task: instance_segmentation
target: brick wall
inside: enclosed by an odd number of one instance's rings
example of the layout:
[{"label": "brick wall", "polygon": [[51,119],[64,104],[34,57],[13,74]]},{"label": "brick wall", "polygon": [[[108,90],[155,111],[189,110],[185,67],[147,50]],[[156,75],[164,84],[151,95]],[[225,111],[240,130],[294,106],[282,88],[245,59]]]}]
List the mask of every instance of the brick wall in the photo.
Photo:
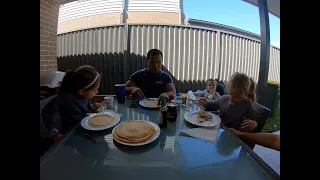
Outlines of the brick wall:
[{"label": "brick wall", "polygon": [[180,24],[179,13],[163,12],[129,12],[131,11],[127,12],[127,19],[123,22],[130,23],[142,23],[161,24]]},{"label": "brick wall", "polygon": [[120,13],[105,13],[107,14],[103,14],[90,16],[79,18],[69,20],[58,22],[58,34],[66,32],[74,31],[75,30],[84,29],[102,26],[120,24]]},{"label": "brick wall", "polygon": [[56,48],[57,36],[57,28],[58,20],[59,6],[58,2],[55,0],[40,0],[40,75],[44,72],[53,70],[57,70]]}]

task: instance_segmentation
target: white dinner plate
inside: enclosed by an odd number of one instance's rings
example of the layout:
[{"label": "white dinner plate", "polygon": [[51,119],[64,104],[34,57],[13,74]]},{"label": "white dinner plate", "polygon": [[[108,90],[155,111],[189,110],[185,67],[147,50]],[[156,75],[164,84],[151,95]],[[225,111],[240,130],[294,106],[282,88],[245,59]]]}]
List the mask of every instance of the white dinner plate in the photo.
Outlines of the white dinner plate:
[{"label": "white dinner plate", "polygon": [[[91,114],[87,116],[81,120],[81,126],[85,129],[89,130],[94,131],[104,130],[110,128],[114,126],[120,122],[120,117],[117,113],[107,112],[102,112],[104,113],[99,113]],[[112,115],[115,119],[115,121],[111,124],[100,128],[96,128],[89,125],[88,122],[89,118],[95,116],[95,115],[99,115],[101,114],[107,114]]]},{"label": "white dinner plate", "polygon": [[215,114],[210,112],[205,112],[212,116],[212,121],[206,121],[201,123],[196,120],[199,112],[199,110],[194,110],[196,111],[186,112],[184,115],[184,119],[190,123],[198,126],[205,127],[211,127],[219,125],[221,122],[221,120],[219,116]]},{"label": "white dinner plate", "polygon": [[160,133],[160,129],[158,125],[152,122],[143,120],[145,122],[151,125],[155,128],[155,131],[152,137],[145,141],[140,143],[129,143],[120,141],[116,139],[113,135],[114,132],[117,126],[118,126],[121,124],[117,125],[114,129],[113,127],[112,133],[113,139],[119,143],[124,145],[131,146],[140,146],[148,144],[154,141],[159,137]]},{"label": "white dinner plate", "polygon": [[[149,106],[144,103],[145,99],[143,99],[139,101],[139,105],[143,107],[150,108],[158,108],[161,106]],[[158,101],[158,99],[156,98],[149,98],[147,99]]]}]

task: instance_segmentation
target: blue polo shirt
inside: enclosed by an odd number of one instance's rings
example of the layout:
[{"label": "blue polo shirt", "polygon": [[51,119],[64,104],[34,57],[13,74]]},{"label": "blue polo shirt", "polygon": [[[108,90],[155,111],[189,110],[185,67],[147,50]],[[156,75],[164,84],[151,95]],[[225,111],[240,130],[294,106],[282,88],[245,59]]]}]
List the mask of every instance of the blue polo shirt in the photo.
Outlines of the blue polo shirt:
[{"label": "blue polo shirt", "polygon": [[174,82],[172,80],[172,79],[168,73],[163,71],[160,71],[156,73],[151,72],[146,68],[135,72],[135,73],[131,75],[130,80],[133,81],[136,85],[136,87],[139,87],[147,98],[155,98],[159,97],[162,93],[166,92],[166,84]]}]

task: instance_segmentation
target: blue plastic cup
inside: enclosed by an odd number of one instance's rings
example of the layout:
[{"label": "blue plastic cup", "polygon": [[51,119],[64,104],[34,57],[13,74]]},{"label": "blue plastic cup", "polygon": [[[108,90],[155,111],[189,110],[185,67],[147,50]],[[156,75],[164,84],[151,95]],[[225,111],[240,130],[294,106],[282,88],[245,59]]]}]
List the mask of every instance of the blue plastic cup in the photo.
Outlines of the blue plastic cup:
[{"label": "blue plastic cup", "polygon": [[124,103],[125,101],[126,92],[126,88],[125,84],[117,84],[115,85],[116,89],[116,94],[118,103]]}]

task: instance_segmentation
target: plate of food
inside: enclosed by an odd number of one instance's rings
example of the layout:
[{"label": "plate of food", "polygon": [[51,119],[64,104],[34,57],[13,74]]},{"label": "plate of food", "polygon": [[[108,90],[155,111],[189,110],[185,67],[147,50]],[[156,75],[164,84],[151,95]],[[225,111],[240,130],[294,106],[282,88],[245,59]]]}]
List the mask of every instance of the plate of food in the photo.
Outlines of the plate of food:
[{"label": "plate of food", "polygon": [[212,127],[220,124],[221,120],[219,116],[213,113],[209,112],[196,110],[197,111],[192,111],[184,114],[184,119],[190,123],[198,126],[207,127]]},{"label": "plate of food", "polygon": [[159,137],[160,133],[160,129],[158,125],[152,122],[143,120],[130,120],[119,123],[112,131],[112,133],[114,140],[121,144],[131,146],[139,146],[144,145],[150,143],[154,141]]},{"label": "plate of food", "polygon": [[120,116],[116,113],[108,112],[104,112],[102,113],[90,114],[81,120],[81,126],[85,129],[95,131],[104,130],[114,126],[119,123],[120,119]]},{"label": "plate of food", "polygon": [[158,98],[145,98],[147,99],[143,99],[139,101],[139,105],[147,108],[159,108],[160,106],[158,104]]}]

